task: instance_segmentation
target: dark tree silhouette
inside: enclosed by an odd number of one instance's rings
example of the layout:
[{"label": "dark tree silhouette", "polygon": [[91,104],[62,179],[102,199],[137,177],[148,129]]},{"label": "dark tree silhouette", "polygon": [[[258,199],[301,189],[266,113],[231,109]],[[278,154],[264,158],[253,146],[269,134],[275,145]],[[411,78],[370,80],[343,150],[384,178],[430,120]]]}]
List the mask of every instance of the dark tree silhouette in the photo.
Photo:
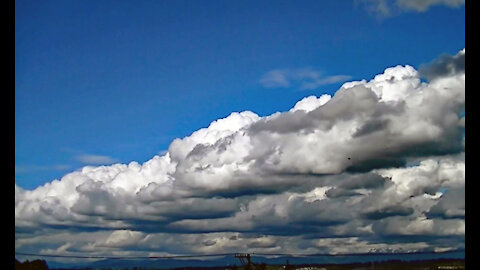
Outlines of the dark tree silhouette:
[{"label": "dark tree silhouette", "polygon": [[28,261],[28,260],[22,263],[15,259],[15,270],[49,270],[46,261],[42,260],[35,260],[31,262]]}]

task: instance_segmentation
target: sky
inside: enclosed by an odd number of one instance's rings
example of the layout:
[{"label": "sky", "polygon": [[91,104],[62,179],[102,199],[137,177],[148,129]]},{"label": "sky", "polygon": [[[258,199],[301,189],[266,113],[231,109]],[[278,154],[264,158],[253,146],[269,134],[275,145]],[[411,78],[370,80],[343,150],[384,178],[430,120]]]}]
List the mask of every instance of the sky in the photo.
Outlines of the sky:
[{"label": "sky", "polygon": [[50,1],[15,0],[15,251],[55,254],[200,254],[239,249],[262,252],[328,252],[422,250],[446,250],[464,247],[465,121],[465,1],[456,0],[256,1]]}]

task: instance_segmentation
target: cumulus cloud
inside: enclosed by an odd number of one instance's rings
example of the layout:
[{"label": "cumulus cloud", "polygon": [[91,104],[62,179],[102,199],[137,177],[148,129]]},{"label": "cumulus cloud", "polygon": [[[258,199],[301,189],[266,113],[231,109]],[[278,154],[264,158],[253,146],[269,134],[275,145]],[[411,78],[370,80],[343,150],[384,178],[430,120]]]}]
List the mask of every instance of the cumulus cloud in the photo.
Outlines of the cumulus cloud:
[{"label": "cumulus cloud", "polygon": [[447,76],[454,74],[465,72],[465,48],[457,54],[453,56],[446,54],[442,55],[442,56],[430,63],[420,66],[419,71],[421,75],[430,80]]},{"label": "cumulus cloud", "polygon": [[311,90],[316,89],[321,86],[335,83],[345,81],[352,77],[348,75],[342,75],[324,76],[321,71],[309,68],[299,68],[297,69],[275,69],[268,72],[262,76],[259,82],[263,87],[268,88],[282,88],[295,87],[301,90]]},{"label": "cumulus cloud", "polygon": [[331,95],[325,94],[321,96],[317,98],[318,97],[311,95],[313,96],[306,97],[296,103],[294,107],[289,111],[293,112],[295,111],[302,110],[308,112],[313,110],[322,105],[323,105],[331,99]]},{"label": "cumulus cloud", "polygon": [[[25,190],[15,184],[15,206],[16,250],[44,251],[74,254],[111,254],[116,251],[125,254],[173,254],[247,251],[251,252],[336,253],[356,251],[441,250],[463,247],[465,230],[465,168],[464,145],[465,70],[455,63],[465,54],[463,49],[457,56],[443,57],[427,65],[421,73],[410,66],[393,66],[371,79],[344,83],[335,95],[309,96],[299,101],[288,111],[262,116],[249,111],[233,113],[183,138],[174,139],[166,152],[142,164],[135,162],[105,166],[87,166],[32,190]],[[436,74],[427,82],[421,82],[422,74]]]}]

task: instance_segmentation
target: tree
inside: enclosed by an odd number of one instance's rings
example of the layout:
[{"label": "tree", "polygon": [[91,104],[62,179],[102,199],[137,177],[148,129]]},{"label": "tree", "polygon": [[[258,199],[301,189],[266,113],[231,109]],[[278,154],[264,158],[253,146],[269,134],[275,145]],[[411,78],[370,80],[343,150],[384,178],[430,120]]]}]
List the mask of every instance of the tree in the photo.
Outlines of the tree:
[{"label": "tree", "polygon": [[31,262],[28,261],[28,260],[22,263],[21,263],[17,260],[15,260],[15,270],[47,270],[49,269],[47,265],[45,260],[35,260]]}]

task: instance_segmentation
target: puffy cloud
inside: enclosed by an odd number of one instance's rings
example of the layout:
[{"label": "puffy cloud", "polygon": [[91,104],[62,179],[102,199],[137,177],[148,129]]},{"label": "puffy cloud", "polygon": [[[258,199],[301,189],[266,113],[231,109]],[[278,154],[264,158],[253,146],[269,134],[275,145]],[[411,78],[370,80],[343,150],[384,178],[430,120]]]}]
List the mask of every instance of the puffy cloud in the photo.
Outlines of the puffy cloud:
[{"label": "puffy cloud", "polygon": [[446,54],[443,55],[439,58],[428,64],[421,66],[419,70],[420,74],[430,80],[432,80],[438,77],[444,77],[446,76],[465,72],[465,49],[462,49],[457,55],[453,56]]},{"label": "puffy cloud", "polygon": [[[262,117],[252,112],[235,112],[184,138],[175,139],[163,155],[154,157],[145,163],[115,164],[108,166],[87,166],[33,190],[25,190],[15,184],[15,210],[16,248],[23,250],[76,253],[110,254],[114,251],[132,254],[143,252],[172,254],[189,253],[236,252],[240,249],[264,252],[350,252],[358,249],[376,251],[391,248],[396,250],[439,249],[464,246],[465,216],[464,190],[465,185],[464,131],[465,127],[465,71],[454,63],[465,55],[463,49],[458,55],[448,58],[443,56],[419,72],[410,66],[397,66],[389,68],[372,79],[345,83],[333,96],[307,97],[297,102],[291,110]],[[421,82],[421,76],[428,70],[435,74],[429,82]],[[413,241],[405,236],[426,236],[420,241]],[[328,243],[345,243],[343,250]],[[159,242],[168,244],[160,247]]]},{"label": "puffy cloud", "polygon": [[306,97],[296,103],[294,107],[289,111],[293,112],[295,111],[302,110],[308,112],[309,112],[323,105],[331,99],[331,95],[325,94],[317,98],[318,97],[311,95],[313,96]]},{"label": "puffy cloud", "polygon": [[122,247],[126,246],[135,245],[145,237],[143,233],[141,232],[132,231],[128,230],[116,230],[111,233],[106,240],[102,243],[100,244],[109,247]]},{"label": "puffy cloud", "polygon": [[427,214],[427,216],[434,217],[440,217],[446,219],[465,219],[465,187],[460,188],[453,188],[446,190],[438,204],[434,205]]},{"label": "puffy cloud", "polygon": [[[299,110],[263,118],[251,125],[248,134],[255,150],[249,155],[256,157],[255,164],[265,170],[298,173],[312,173],[323,174],[338,173],[349,167],[366,165],[379,159],[387,160],[391,157],[398,159],[407,156],[454,152],[460,152],[462,131],[458,128],[459,114],[464,107],[464,75],[459,75],[427,84],[420,82],[417,72],[410,67],[397,67],[386,70],[384,74],[379,75],[369,82],[363,81],[344,85],[327,103],[309,112]],[[312,151],[318,155],[311,155]]]}]

